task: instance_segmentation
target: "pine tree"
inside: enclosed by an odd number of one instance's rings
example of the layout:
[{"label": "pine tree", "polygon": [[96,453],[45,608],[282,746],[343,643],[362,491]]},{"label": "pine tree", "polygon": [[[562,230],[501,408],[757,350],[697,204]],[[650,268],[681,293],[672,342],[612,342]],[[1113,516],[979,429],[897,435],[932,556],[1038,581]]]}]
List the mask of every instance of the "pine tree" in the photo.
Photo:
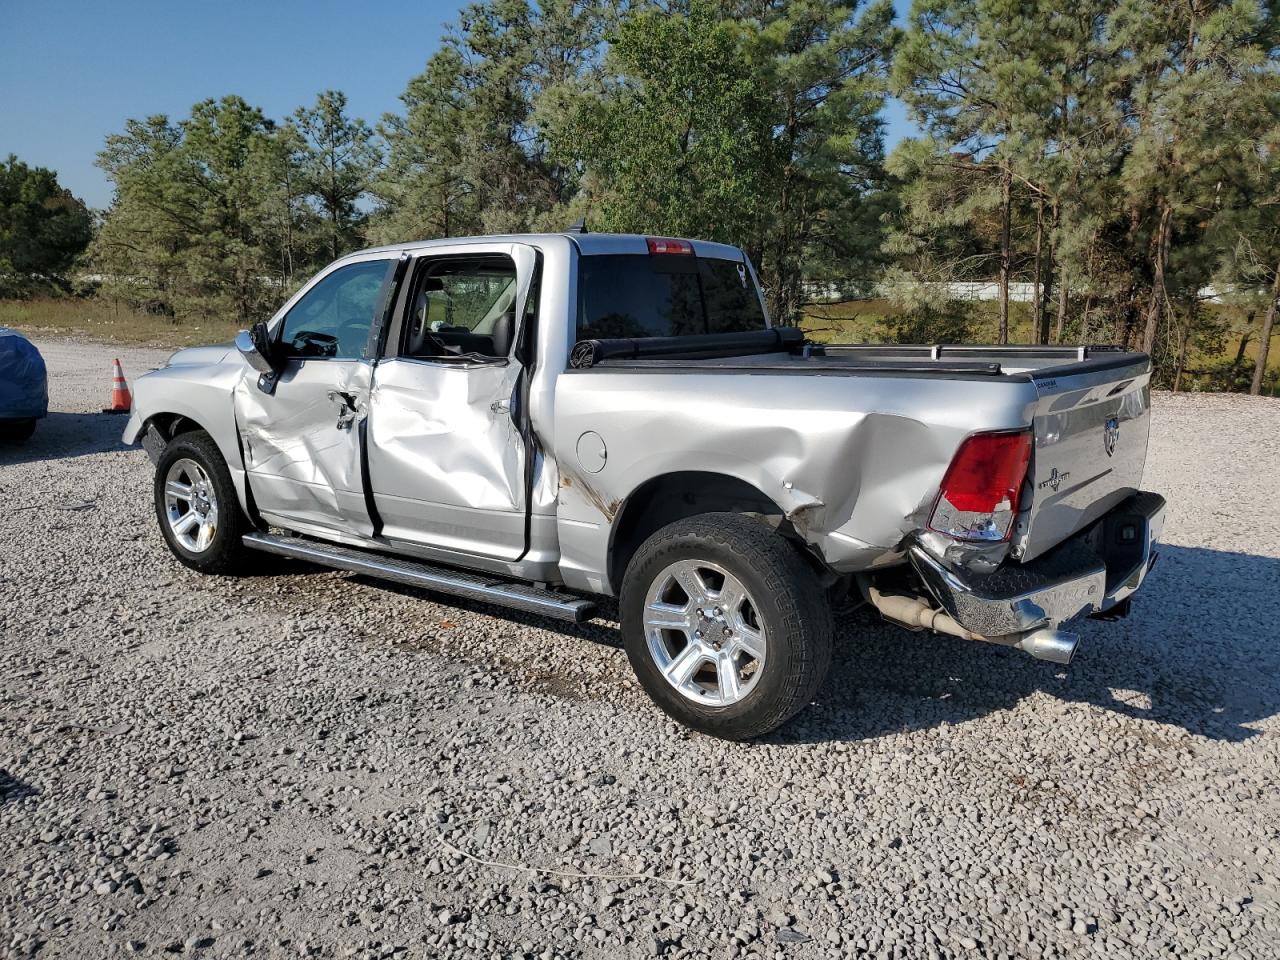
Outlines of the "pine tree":
[{"label": "pine tree", "polygon": [[423,73],[411,80],[402,98],[405,114],[384,116],[379,129],[387,144],[387,166],[373,188],[381,204],[373,230],[383,240],[565,227],[566,212],[576,202],[582,172],[579,153],[565,142],[585,89],[598,88],[603,33],[616,17],[612,0],[553,0],[534,8],[525,0],[484,0],[466,7]]},{"label": "pine tree", "polygon": [[275,257],[262,218],[261,192],[272,151],[272,126],[258,110],[236,96],[196,103],[189,118],[175,125],[164,116],[128,122],[124,133],[110,136],[98,162],[116,186],[115,200],[89,252],[98,272],[106,275],[105,286],[119,297],[166,313],[234,317],[246,323],[258,319],[277,296]]},{"label": "pine tree", "polygon": [[381,152],[373,141],[373,133],[363,120],[346,116],[346,95],[330,89],[320,94],[311,108],[298,108],[292,120],[304,143],[298,157],[302,186],[317,204],[323,223],[324,247],[330,260],[357,246],[364,218],[359,203],[369,189],[373,175],[381,160]]},{"label": "pine tree", "polygon": [[600,102],[580,104],[574,138],[584,145],[581,162],[599,221],[608,228],[701,236],[744,246],[760,270],[772,315],[782,323],[795,320],[802,304],[802,281],[809,270],[870,274],[878,254],[879,217],[884,206],[880,109],[884,94],[883,69],[894,38],[891,3],[878,2],[864,8],[857,0],[690,0],[669,7],[645,6],[625,17],[611,37],[610,78]]},{"label": "pine tree", "polygon": [[0,162],[0,291],[7,295],[24,295],[41,288],[66,287],[68,269],[90,241],[92,234],[92,218],[84,203],[59,184],[56,175],[48,169],[29,166],[12,154]]}]

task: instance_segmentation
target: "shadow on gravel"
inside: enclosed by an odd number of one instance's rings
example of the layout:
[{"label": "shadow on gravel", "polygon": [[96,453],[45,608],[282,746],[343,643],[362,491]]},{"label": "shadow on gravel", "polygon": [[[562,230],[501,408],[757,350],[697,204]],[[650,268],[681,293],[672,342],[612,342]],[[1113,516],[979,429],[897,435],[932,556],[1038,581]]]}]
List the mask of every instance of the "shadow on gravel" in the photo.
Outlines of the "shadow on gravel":
[{"label": "shadow on gravel", "polygon": [[1239,743],[1259,734],[1248,725],[1280,714],[1280,647],[1275,638],[1280,616],[1280,559],[1165,544],[1157,566],[1135,600],[1131,617],[1113,624],[1087,620],[1076,626],[1083,639],[1073,663],[1065,668],[1035,660],[1020,652],[888,627],[864,608],[838,622],[835,663],[816,704],[769,740],[780,743],[859,739],[961,722],[1012,706],[1038,689],[1061,700],[1085,703],[1130,717],[1177,726],[1196,736]]},{"label": "shadow on gravel", "polygon": [[11,776],[6,769],[0,768],[0,804],[19,801],[38,794],[39,792],[36,788]]},{"label": "shadow on gravel", "polygon": [[52,412],[46,418],[39,421],[31,439],[19,444],[0,444],[0,466],[72,458],[87,455],[129,449],[120,440],[128,417],[119,415]]},{"label": "shadow on gravel", "polygon": [[599,600],[599,619],[576,625],[557,619],[464,598],[433,593],[427,590],[361,575],[353,575],[351,579],[371,587],[474,613],[490,616],[516,624],[560,634],[566,637],[585,640],[603,646],[619,649],[623,646],[621,635],[616,626],[617,611],[615,602],[607,597]]},{"label": "shadow on gravel", "polygon": [[[1238,743],[1259,735],[1249,726],[1280,714],[1280,645],[1275,642],[1276,624],[1280,622],[1280,559],[1206,549],[1163,545],[1158,564],[1134,602],[1132,616],[1115,624],[1086,620],[1072,626],[1083,638],[1074,662],[1066,668],[1033,659],[1019,651],[892,627],[866,607],[838,619],[833,668],[815,703],[766,741],[780,744],[862,739],[963,722],[1011,707],[1038,690],[1059,700],[1087,704],[1132,718],[1180,727],[1192,735]],[[576,626],[547,618],[355,575],[352,579],[370,586],[615,649],[622,646],[615,603],[603,600],[600,620]],[[262,573],[304,573],[316,568],[290,562],[287,569],[266,567]]]}]

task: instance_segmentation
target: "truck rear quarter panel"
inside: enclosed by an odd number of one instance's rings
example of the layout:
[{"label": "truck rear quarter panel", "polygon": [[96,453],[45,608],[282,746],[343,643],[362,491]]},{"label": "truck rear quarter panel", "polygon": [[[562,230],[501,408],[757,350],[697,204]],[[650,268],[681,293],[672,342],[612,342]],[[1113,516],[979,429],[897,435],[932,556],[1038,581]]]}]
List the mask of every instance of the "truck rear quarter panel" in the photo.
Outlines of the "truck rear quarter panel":
[{"label": "truck rear quarter panel", "polygon": [[1028,426],[1036,401],[1036,387],[1022,378],[808,374],[670,372],[607,366],[562,372],[556,388],[555,454],[560,469],[558,522],[562,575],[569,586],[611,594],[620,586],[609,579],[610,530],[628,498],[647,481],[673,472],[700,471],[736,477],[768,497],[835,570],[849,572],[900,562],[903,537],[924,524],[947,465],[963,438],[974,431]]}]

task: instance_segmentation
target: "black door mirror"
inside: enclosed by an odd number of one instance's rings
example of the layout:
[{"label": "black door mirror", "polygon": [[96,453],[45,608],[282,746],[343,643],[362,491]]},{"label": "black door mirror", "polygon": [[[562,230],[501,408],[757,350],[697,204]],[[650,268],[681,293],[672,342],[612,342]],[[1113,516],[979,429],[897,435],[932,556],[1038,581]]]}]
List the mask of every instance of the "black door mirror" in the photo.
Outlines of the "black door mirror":
[{"label": "black door mirror", "polygon": [[255,347],[272,365],[274,369],[278,367],[275,359],[277,352],[271,338],[266,322],[260,321],[252,326],[250,333]]},{"label": "black door mirror", "polygon": [[257,322],[249,331],[242,331],[235,337],[235,346],[253,370],[259,374],[257,386],[265,393],[273,394],[280,369],[271,343],[267,325],[263,322]]},{"label": "black door mirror", "polygon": [[273,376],[277,373],[277,366],[272,355],[272,350],[266,324],[259,321],[248,331],[241,331],[235,338],[235,347],[254,370],[262,375]]}]

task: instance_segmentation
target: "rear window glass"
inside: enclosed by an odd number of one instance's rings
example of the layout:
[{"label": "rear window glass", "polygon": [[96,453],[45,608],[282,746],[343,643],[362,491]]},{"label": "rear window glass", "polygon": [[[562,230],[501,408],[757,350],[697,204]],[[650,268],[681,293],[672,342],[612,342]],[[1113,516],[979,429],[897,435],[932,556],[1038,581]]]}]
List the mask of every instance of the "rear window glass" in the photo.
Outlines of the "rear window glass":
[{"label": "rear window glass", "polygon": [[582,257],[579,263],[580,298],[577,339],[638,338],[765,330],[765,319],[752,277],[741,262],[679,255],[595,255]]}]

